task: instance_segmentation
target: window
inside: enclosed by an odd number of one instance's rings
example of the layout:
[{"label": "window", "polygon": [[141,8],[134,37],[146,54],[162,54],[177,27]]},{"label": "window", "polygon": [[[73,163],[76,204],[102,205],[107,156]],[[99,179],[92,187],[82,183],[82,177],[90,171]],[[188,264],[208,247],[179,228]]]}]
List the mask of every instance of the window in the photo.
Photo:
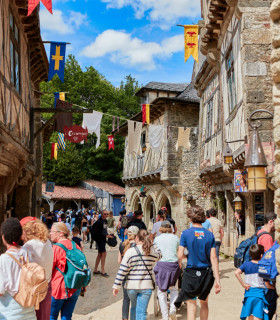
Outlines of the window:
[{"label": "window", "polygon": [[15,20],[11,12],[10,15],[10,56],[11,76],[11,82],[17,91],[20,92],[20,54],[19,35],[19,30],[15,22]]},{"label": "window", "polygon": [[212,134],[212,127],[213,111],[213,99],[212,99],[208,102],[207,107],[207,111],[206,128],[206,139],[210,137]]},{"label": "window", "polygon": [[228,93],[229,109],[230,113],[233,110],[236,104],[236,93],[235,74],[234,65],[233,52],[231,47],[228,54],[228,55],[226,59],[227,80]]}]

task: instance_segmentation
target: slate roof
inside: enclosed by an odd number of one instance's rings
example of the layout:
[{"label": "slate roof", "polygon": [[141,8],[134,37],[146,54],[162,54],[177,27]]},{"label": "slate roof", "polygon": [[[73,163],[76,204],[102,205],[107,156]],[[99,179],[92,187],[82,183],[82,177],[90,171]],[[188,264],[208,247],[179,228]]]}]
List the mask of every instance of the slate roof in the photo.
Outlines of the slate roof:
[{"label": "slate roof", "polygon": [[186,89],[180,94],[176,97],[177,99],[186,101],[199,102],[200,100],[200,99],[197,94],[197,92],[194,87],[192,83],[190,83]]},{"label": "slate roof", "polygon": [[42,196],[51,199],[56,199],[77,200],[92,200],[96,199],[95,195],[93,192],[82,187],[74,186],[76,187],[69,187],[59,186],[55,185],[54,192],[46,192],[46,184],[42,182]]},{"label": "slate roof", "polygon": [[87,184],[97,188],[101,189],[110,193],[110,194],[117,195],[124,195],[125,193],[125,188],[122,187],[111,182],[104,182],[93,180],[86,180],[82,182],[85,184]]},{"label": "slate roof", "polygon": [[135,95],[137,96],[141,96],[141,95],[145,90],[156,91],[165,91],[169,92],[180,93],[185,90],[188,85],[188,83],[172,83],[154,82],[149,82],[149,83],[141,88]]}]

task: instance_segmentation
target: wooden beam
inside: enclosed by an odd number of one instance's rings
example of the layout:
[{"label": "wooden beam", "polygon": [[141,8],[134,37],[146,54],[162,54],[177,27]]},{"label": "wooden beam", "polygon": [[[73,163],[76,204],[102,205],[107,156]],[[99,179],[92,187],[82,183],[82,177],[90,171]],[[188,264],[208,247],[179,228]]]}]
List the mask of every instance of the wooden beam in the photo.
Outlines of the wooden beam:
[{"label": "wooden beam", "polygon": [[65,109],[47,108],[33,108],[33,112],[36,113],[91,113],[94,111],[90,109],[73,109],[75,108],[69,109]]},{"label": "wooden beam", "polygon": [[47,127],[52,123],[50,122],[53,122],[58,115],[58,113],[55,113],[45,124],[40,127],[40,129],[38,129],[34,135],[34,138],[36,138],[38,134],[39,134]]}]

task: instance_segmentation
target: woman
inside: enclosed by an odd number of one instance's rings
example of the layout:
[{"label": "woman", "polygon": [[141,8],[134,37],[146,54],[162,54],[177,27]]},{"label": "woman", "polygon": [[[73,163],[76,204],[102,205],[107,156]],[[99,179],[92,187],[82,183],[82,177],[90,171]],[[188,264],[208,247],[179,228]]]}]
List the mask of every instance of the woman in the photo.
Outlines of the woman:
[{"label": "woman", "polygon": [[[73,312],[81,290],[71,289],[67,289],[67,293],[66,291],[64,279],[63,275],[57,269],[57,268],[63,272],[65,271],[66,263],[66,253],[61,247],[54,245],[53,248],[54,255],[53,270],[52,278],[51,282],[52,286],[52,292],[51,311],[50,320],[57,320],[60,310],[61,312],[61,320],[71,320]],[[66,226],[63,222],[59,222],[53,224],[50,234],[51,240],[56,243],[60,243],[64,245],[67,249],[72,249],[72,243],[69,239],[70,232]]]},{"label": "woman", "polygon": [[110,234],[114,235],[115,227],[116,223],[114,218],[113,213],[112,211],[109,211],[109,215],[107,219],[106,218],[108,226],[107,228],[108,234]]},{"label": "woman", "polygon": [[86,215],[83,215],[81,223],[82,229],[81,228],[83,239],[83,243],[87,243],[86,238],[87,240],[87,235],[88,221],[86,217]]},{"label": "woman", "polygon": [[[127,233],[128,239],[123,242],[120,243],[119,250],[118,259],[118,263],[121,264],[124,255],[128,249],[133,247],[137,244],[135,244],[135,240],[136,236],[139,231],[139,229],[135,226],[131,226],[130,228],[129,226]],[[129,310],[130,300],[127,293],[127,289],[124,288],[125,282],[124,280],[123,282],[123,296],[122,315],[122,319],[124,320],[128,320],[129,314]]]},{"label": "woman", "polygon": [[6,254],[2,254],[0,257],[0,311],[1,319],[26,320],[36,320],[36,316],[34,307],[25,308],[16,302],[13,297],[18,292],[19,286],[19,280],[21,272],[21,268],[14,259],[7,254],[13,255],[18,260],[30,258],[26,250],[19,245],[22,235],[22,228],[18,219],[14,218],[9,218],[3,222],[1,229],[3,243],[7,249]]},{"label": "woman", "polygon": [[113,295],[116,296],[120,289],[124,280],[126,280],[125,287],[128,293],[128,296],[131,302],[131,313],[130,320],[147,320],[147,307],[152,294],[152,290],[154,289],[154,282],[152,276],[152,270],[155,263],[161,258],[161,254],[158,248],[152,244],[147,231],[143,229],[139,231],[136,237],[136,246],[127,250],[122,261],[113,286]]},{"label": "woman", "polygon": [[[216,294],[220,292],[221,288],[220,284],[218,260],[216,255],[215,240],[213,233],[209,231],[202,226],[206,219],[204,211],[200,206],[196,205],[187,210],[187,215],[192,224],[192,227],[184,231],[181,236],[179,249],[178,250],[178,259],[184,259],[184,250],[187,249],[188,251],[187,267],[184,271],[181,290],[175,303],[175,307],[179,307],[183,301],[187,301],[187,320],[196,320],[196,299],[200,299],[200,319],[208,319],[208,296],[215,281],[215,290]],[[215,278],[212,276],[214,271]]]},{"label": "woman", "polygon": [[48,231],[45,225],[39,220],[33,217],[28,216],[24,218],[20,221],[23,231],[22,238],[25,244],[24,244],[23,248],[30,254],[32,262],[36,262],[44,268],[46,273],[46,278],[49,282],[49,288],[45,299],[41,302],[39,306],[39,310],[36,310],[36,315],[38,320],[50,320],[51,296],[51,279],[53,263],[53,251],[51,243],[48,238]]},{"label": "woman", "polygon": [[176,308],[174,303],[177,298],[178,294],[178,290],[177,281],[181,273],[181,270],[178,261],[177,253],[179,245],[179,238],[173,234],[172,224],[167,220],[166,220],[161,223],[159,231],[161,234],[155,238],[154,242],[156,246],[161,250],[162,256],[161,260],[157,263],[154,269],[155,276],[158,289],[158,299],[162,315],[162,320],[168,320],[169,318],[168,312],[167,295],[167,290],[171,291],[170,292],[170,317],[172,320],[176,320]]}]

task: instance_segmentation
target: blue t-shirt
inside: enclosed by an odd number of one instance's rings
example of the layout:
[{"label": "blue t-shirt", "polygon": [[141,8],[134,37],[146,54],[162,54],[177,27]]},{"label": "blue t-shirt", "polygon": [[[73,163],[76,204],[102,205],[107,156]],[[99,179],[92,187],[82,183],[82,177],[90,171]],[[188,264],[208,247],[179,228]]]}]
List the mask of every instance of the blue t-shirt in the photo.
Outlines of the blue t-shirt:
[{"label": "blue t-shirt", "polygon": [[247,261],[240,266],[240,268],[245,275],[245,283],[250,285],[251,287],[264,288],[265,288],[265,285],[263,279],[259,276],[258,271],[258,264],[250,261]]},{"label": "blue t-shirt", "polygon": [[[206,220],[203,224],[202,222],[202,227],[208,230],[211,228],[212,228],[210,221],[207,219]],[[192,223],[191,222],[190,227],[192,227]]]},{"label": "blue t-shirt", "polygon": [[180,242],[180,246],[187,248],[188,252],[187,267],[190,268],[202,269],[211,266],[210,256],[211,248],[215,248],[215,239],[213,233],[203,228],[192,227],[182,232]]}]

